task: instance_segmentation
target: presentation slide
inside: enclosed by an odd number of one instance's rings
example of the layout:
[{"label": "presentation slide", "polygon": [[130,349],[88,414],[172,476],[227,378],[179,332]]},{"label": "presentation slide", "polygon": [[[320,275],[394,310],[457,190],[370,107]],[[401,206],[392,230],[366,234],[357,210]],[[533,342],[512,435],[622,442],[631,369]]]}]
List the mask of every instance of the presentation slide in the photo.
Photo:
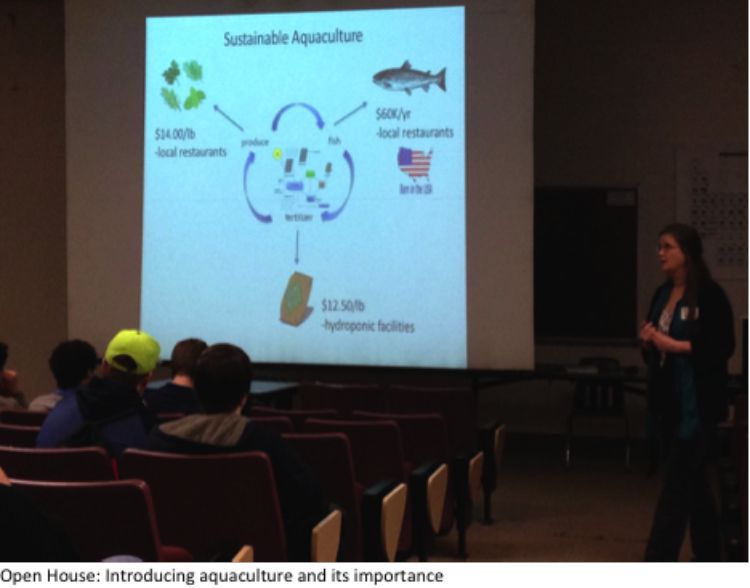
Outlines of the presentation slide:
[{"label": "presentation slide", "polygon": [[258,362],[282,363],[467,368],[465,28],[463,7],[422,8],[218,16],[151,17],[146,20],[144,183],[140,325],[159,339],[166,354],[179,339],[196,335],[210,342],[227,341],[240,345]]}]

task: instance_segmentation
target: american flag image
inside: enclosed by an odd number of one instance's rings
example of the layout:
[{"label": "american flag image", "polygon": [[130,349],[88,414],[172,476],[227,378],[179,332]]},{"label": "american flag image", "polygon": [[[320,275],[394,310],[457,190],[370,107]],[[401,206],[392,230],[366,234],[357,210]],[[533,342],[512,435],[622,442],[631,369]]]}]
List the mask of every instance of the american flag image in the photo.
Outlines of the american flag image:
[{"label": "american flag image", "polygon": [[398,154],[398,161],[399,169],[415,181],[417,177],[428,177],[431,163],[432,151],[426,153],[422,151],[400,147]]}]

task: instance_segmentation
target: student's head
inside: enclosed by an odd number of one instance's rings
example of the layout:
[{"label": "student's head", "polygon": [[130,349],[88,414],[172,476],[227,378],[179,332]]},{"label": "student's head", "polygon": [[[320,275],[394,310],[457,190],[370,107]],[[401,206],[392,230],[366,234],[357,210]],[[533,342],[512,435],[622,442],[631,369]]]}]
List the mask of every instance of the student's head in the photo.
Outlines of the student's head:
[{"label": "student's head", "polygon": [[7,361],[8,355],[8,347],[6,343],[0,342],[0,371],[4,369]]},{"label": "student's head", "polygon": [[202,353],[197,362],[194,379],[194,387],[199,400],[206,413],[212,413],[231,412],[243,403],[249,392],[253,374],[252,364],[248,355],[237,346],[225,343],[211,345]]},{"label": "student's head", "polygon": [[95,348],[87,342],[80,340],[70,340],[58,344],[53,350],[49,358],[48,364],[56,381],[58,388],[63,389],[74,388],[86,380],[97,367],[98,359]]},{"label": "student's head", "polygon": [[108,344],[102,364],[102,372],[105,377],[133,387],[138,387],[146,383],[159,362],[160,348],[159,343],[148,334],[140,330],[126,329],[119,332]]},{"label": "student's head", "polygon": [[207,347],[206,341],[194,338],[190,338],[178,342],[174,347],[171,355],[170,364],[172,378],[179,375],[187,376],[193,378],[196,364],[199,356]]}]

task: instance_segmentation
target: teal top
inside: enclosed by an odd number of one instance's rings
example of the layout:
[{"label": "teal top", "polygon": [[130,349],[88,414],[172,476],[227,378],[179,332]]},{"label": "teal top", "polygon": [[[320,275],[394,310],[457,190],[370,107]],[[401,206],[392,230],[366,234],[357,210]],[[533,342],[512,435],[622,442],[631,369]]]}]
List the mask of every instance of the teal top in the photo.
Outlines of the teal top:
[{"label": "teal top", "polygon": [[[695,373],[689,354],[683,353],[665,354],[662,363],[666,369],[673,369],[673,381],[680,406],[679,417],[679,423],[677,433],[679,439],[686,440],[692,439],[700,430],[700,422],[698,408]],[[688,308],[681,298],[677,303],[666,333],[675,340],[684,341],[689,340],[688,331],[688,323],[694,319],[688,317]],[[672,290],[672,287],[664,288],[656,304],[657,316],[661,317]],[[662,330],[665,322],[660,318],[659,326]]]}]

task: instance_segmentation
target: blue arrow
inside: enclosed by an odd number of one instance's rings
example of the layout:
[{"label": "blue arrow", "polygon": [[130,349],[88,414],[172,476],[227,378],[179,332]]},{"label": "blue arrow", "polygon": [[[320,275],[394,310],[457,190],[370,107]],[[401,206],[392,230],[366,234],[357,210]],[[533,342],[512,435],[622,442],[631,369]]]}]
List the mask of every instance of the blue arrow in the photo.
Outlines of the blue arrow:
[{"label": "blue arrow", "polygon": [[247,189],[247,179],[248,171],[255,158],[255,153],[250,151],[244,167],[243,182],[243,187],[247,203],[251,211],[256,218],[258,220],[263,223],[268,223],[272,222],[272,215],[264,215],[258,212],[253,206],[250,200]]},{"label": "blue arrow", "polygon": [[338,210],[332,212],[328,211],[324,211],[321,215],[322,221],[329,221],[333,220],[341,213],[348,202],[351,195],[354,183],[354,166],[353,161],[349,152],[345,150],[343,156],[349,166],[350,174],[350,184],[348,193],[346,198],[341,206]]},{"label": "blue arrow", "polygon": [[314,115],[316,119],[316,123],[319,129],[323,129],[325,124],[321,116],[316,109],[309,105],[304,103],[292,103],[282,108],[276,115],[273,121],[272,126],[272,130],[276,131],[281,117],[285,112],[291,108],[299,106],[307,109]]},{"label": "blue arrow", "polygon": [[345,115],[333,124],[335,125],[333,126],[338,126],[337,125],[367,106],[367,102],[365,101],[358,107],[349,113]]},{"label": "blue arrow", "polygon": [[244,132],[244,129],[235,121],[224,112],[218,105],[214,105],[214,110],[218,113],[225,117],[227,120],[241,131]]}]

